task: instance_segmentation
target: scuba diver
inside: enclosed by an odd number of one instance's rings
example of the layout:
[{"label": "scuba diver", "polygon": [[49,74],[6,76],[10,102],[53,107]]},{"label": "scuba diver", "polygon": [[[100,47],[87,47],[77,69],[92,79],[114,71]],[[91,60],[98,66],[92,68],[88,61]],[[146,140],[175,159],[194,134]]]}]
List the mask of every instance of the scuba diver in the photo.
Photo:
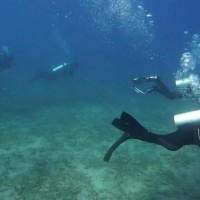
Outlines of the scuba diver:
[{"label": "scuba diver", "polygon": [[[171,151],[175,151],[187,145],[193,145],[200,146],[200,109],[193,111],[174,115],[174,120],[177,130],[172,132],[165,135],[151,132],[140,124],[136,119],[126,112],[122,112],[119,118],[115,118],[112,122],[112,125],[123,132],[122,136],[109,148],[104,157],[104,161],[108,162],[110,159],[113,153],[121,144],[130,139],[135,139],[154,144],[159,145]],[[197,100],[198,105],[200,105],[200,80],[199,76],[193,73],[196,66],[196,61],[199,61],[199,57],[196,56],[199,45],[199,37],[198,35],[195,37],[196,41],[193,40],[192,53],[188,52],[183,53],[180,61],[181,67],[176,73],[176,81],[177,91],[170,91],[166,85],[162,82],[158,76],[154,76],[138,78],[133,78],[132,81],[134,90],[138,93],[143,94],[147,94],[151,92],[157,92],[163,95],[169,99],[180,99],[186,97],[192,98]],[[145,91],[143,91],[136,87],[135,85],[143,83],[148,83],[152,81],[155,85]],[[193,47],[198,47],[194,50]]]},{"label": "scuba diver", "polygon": [[13,56],[8,49],[8,47],[4,46],[0,49],[0,70],[8,69],[12,67],[14,64],[14,60]]},{"label": "scuba diver", "polygon": [[136,119],[126,112],[122,112],[120,118],[116,118],[112,121],[112,125],[125,133],[111,146],[107,152],[104,157],[104,161],[108,162],[111,158],[112,154],[117,148],[121,144],[126,141],[130,139],[137,139],[145,142],[152,143],[163,146],[165,148],[172,151],[175,151],[186,145],[196,145],[200,146],[200,110],[195,111],[179,114],[174,116],[175,123],[178,127],[176,131],[169,133],[165,135],[157,134],[150,131],[143,127]]},{"label": "scuba diver", "polygon": [[45,80],[50,81],[55,80],[59,78],[70,76],[73,76],[74,72],[74,70],[78,67],[78,63],[64,63],[54,68],[50,71],[40,71],[36,72],[35,76],[33,77],[33,81],[42,79]]},{"label": "scuba diver", "polygon": [[[133,87],[134,91],[141,94],[147,94],[152,92],[156,92],[159,93],[169,99],[179,99],[183,98],[183,94],[179,91],[177,90],[173,91],[169,90],[167,86],[160,80],[160,77],[156,76],[150,76],[148,77],[134,78],[131,80],[134,86]],[[140,89],[135,86],[136,85],[143,83],[147,83],[148,82],[152,82],[156,84],[154,85],[150,88],[145,91],[140,90]],[[187,89],[190,90],[189,86]]]}]

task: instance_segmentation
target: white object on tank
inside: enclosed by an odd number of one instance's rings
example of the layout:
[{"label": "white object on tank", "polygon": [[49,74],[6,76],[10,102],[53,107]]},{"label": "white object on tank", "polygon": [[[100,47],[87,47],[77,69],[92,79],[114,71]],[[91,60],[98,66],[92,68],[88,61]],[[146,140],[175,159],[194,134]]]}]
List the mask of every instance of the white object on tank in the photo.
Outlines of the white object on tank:
[{"label": "white object on tank", "polygon": [[180,80],[182,79],[178,80],[176,80],[176,86],[178,87],[185,86],[189,85],[191,81],[189,80],[191,79],[186,79],[188,78],[184,79]]},{"label": "white object on tank", "polygon": [[200,123],[200,110],[195,110],[197,111],[185,112],[187,113],[178,114],[174,116],[174,121],[177,126],[180,126],[187,123]]},{"label": "white object on tank", "polygon": [[67,66],[67,63],[64,63],[60,65],[54,68],[53,67],[53,72],[57,71],[66,66]]}]

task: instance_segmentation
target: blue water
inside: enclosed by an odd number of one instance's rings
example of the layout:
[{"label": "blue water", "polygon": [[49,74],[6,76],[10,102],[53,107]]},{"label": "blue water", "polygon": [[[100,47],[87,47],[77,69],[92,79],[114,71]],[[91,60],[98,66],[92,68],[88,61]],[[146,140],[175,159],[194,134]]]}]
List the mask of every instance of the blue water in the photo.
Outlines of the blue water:
[{"label": "blue water", "polygon": [[[199,166],[198,156],[200,150],[189,147],[179,152],[172,153],[153,145],[131,142],[119,149],[112,161],[107,165],[102,159],[105,151],[120,134],[110,124],[113,118],[119,115],[122,110],[132,113],[150,129],[159,132],[166,133],[175,129],[172,118],[174,114],[191,110],[196,107],[196,103],[190,100],[170,101],[156,94],[151,94],[147,97],[135,94],[131,88],[131,78],[140,76],[159,75],[169,87],[175,88],[174,79],[174,74],[180,67],[180,59],[182,54],[189,45],[194,34],[200,34],[199,20],[200,16],[199,8],[200,4],[199,0],[143,0],[112,0],[108,1],[102,0],[42,0],[27,1],[23,0],[0,0],[0,46],[7,46],[14,56],[15,64],[11,69],[0,71],[0,139],[1,143],[0,152],[2,158],[0,172],[0,199],[92,199],[125,199],[147,200],[160,199],[199,199],[198,186],[200,180],[198,172]],[[79,66],[73,77],[50,82],[42,81],[32,82],[33,75],[39,70],[49,70],[65,62],[78,62]],[[134,166],[135,173],[129,170]],[[195,71],[199,72],[198,64]],[[178,174],[175,168],[180,168]]]},{"label": "blue water", "polygon": [[[1,1],[1,33],[0,43],[9,47],[15,55],[19,70],[27,73],[35,68],[50,67],[66,60],[66,50],[62,42],[66,40],[66,45],[71,55],[68,59],[78,61],[82,66],[86,66],[82,73],[89,74],[97,70],[101,72],[105,65],[110,65],[105,69],[112,75],[115,69],[115,73],[123,73],[127,78],[133,73],[142,74],[156,73],[162,75],[164,70],[170,76],[178,67],[180,56],[187,42],[193,34],[199,32],[198,21],[199,16],[198,11],[198,0],[191,3],[187,1],[167,1],[163,2],[157,1],[144,1],[144,9],[152,13],[154,24],[147,34],[153,34],[153,41],[147,47],[151,53],[160,56],[152,61],[148,60],[151,55],[145,55],[144,50],[141,46],[145,46],[145,38],[140,35],[135,35],[134,31],[128,35],[116,25],[120,22],[113,17],[112,21],[113,27],[107,26],[100,32],[98,27],[106,22],[106,17],[100,16],[95,16],[95,13],[101,15],[99,10],[95,11],[93,7],[87,7],[79,1],[66,2],[54,1],[35,1],[31,3],[20,1],[10,2],[12,1]],[[138,37],[141,45],[135,44],[134,37]],[[190,35],[185,39],[183,33],[186,29]],[[102,1],[100,1],[103,10],[108,5]],[[97,18],[100,22],[95,24],[92,18]],[[93,4],[89,0],[84,4]],[[137,18],[135,23],[141,23]],[[140,2],[133,4],[140,5]],[[102,67],[94,67],[98,65]]]}]

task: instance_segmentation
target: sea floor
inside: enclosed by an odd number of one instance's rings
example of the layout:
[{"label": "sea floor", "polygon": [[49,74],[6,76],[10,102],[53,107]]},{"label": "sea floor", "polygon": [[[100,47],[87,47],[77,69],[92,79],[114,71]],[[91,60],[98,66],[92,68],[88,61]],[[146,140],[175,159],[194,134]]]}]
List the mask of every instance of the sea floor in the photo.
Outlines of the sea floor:
[{"label": "sea floor", "polygon": [[153,98],[152,95],[149,99],[139,96],[130,94],[130,96],[117,98],[117,94],[109,94],[102,101],[98,98],[95,102],[95,97],[91,100],[78,99],[70,103],[69,100],[61,97],[45,100],[22,103],[9,104],[6,100],[1,103],[0,126],[0,200],[98,200],[173,200],[177,199],[188,200],[200,200],[199,188],[200,178],[199,172],[200,162],[199,156],[200,150],[197,146],[187,146],[175,152],[170,152],[159,146],[154,145],[134,140],[130,140],[119,147],[108,163],[103,161],[103,157],[106,151],[115,140],[121,136],[121,132],[110,125],[113,118],[119,116],[121,111],[124,110],[134,115],[144,126],[156,132],[165,134],[176,129],[173,123],[173,114],[190,108],[189,102],[175,101],[170,101],[163,98]]}]

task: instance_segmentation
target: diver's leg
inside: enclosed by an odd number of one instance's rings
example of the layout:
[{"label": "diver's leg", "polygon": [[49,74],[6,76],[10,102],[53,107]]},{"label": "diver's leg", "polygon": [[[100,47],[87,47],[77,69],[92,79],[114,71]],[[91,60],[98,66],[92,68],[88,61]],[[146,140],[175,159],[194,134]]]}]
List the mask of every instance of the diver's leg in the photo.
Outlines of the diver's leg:
[{"label": "diver's leg", "polygon": [[171,93],[167,86],[162,82],[158,76],[150,76],[148,77],[134,78],[133,77],[132,82],[135,86],[135,84],[139,84],[149,82],[154,82],[155,84],[154,86],[150,88],[145,91],[141,91],[139,88],[135,87],[134,88],[135,91],[139,93],[146,94],[152,92],[157,92],[163,95],[168,97],[169,95],[170,97],[170,93]]},{"label": "diver's leg", "polygon": [[34,81],[42,79],[45,80],[49,80],[47,81],[53,80],[53,76],[52,73],[40,71],[36,72],[36,73],[33,79]]},{"label": "diver's leg", "polygon": [[155,80],[156,86],[154,86],[154,91],[155,91],[161,94],[169,99],[181,99],[183,97],[181,93],[177,91],[170,91],[168,87],[159,79],[161,78],[159,78]]},{"label": "diver's leg", "polygon": [[151,132],[149,131],[140,124],[137,120],[127,113],[123,112],[121,113],[120,119],[116,118],[112,121],[112,125],[121,130],[125,132],[129,137],[128,139],[136,139],[151,143],[160,144],[160,139],[162,136]]},{"label": "diver's leg", "polygon": [[41,71],[37,71],[34,76],[33,80],[45,79],[46,75],[47,76],[46,72]]},{"label": "diver's leg", "polygon": [[112,125],[121,130],[125,132],[124,133],[109,149],[105,155],[104,160],[104,161],[108,162],[112,154],[117,147],[121,144],[129,139],[137,139],[146,142],[152,143],[163,146],[164,147],[169,150],[174,151],[175,151],[181,148],[182,146],[187,145],[200,145],[200,132],[199,128],[194,128],[190,126],[187,125],[183,126],[176,131],[168,134],[166,135],[162,135],[154,133],[151,132],[144,128],[137,120],[127,113],[123,112],[122,113],[120,117],[121,118],[116,118],[112,121]]},{"label": "diver's leg", "polygon": [[168,149],[169,150],[177,150],[183,146],[186,145],[199,145],[200,133],[199,129],[194,129],[187,125],[187,124],[181,128],[174,132],[170,133],[166,135],[162,135],[154,133],[151,132],[146,129],[130,115],[127,113],[123,112],[120,118],[121,119],[114,119],[112,124],[116,127],[122,130],[128,134],[130,138],[136,139],[151,143],[157,144],[162,146]]},{"label": "diver's leg", "polygon": [[142,141],[155,144],[160,145],[169,150],[174,151],[175,151],[186,145],[199,145],[200,142],[195,132],[189,131],[179,132],[181,131],[176,131],[169,134],[165,135],[156,134],[151,132],[147,132],[146,134],[140,132],[139,134],[135,134],[135,137],[131,137],[134,139],[137,139]]},{"label": "diver's leg", "polygon": [[156,85],[160,88],[161,91],[163,91],[163,93],[170,93],[170,91],[167,86],[163,83],[164,82],[159,79],[161,78],[159,78],[155,80]]},{"label": "diver's leg", "polygon": [[[159,93],[163,92],[159,90],[161,90],[159,85],[159,81],[158,82],[158,85],[157,82],[158,79],[159,80],[159,78],[158,76],[149,76],[149,77],[133,78],[131,79],[133,80],[131,80],[134,86],[133,85],[133,90],[134,88],[135,92],[142,94],[145,94],[153,92],[157,92]],[[147,83],[148,82],[152,82],[156,83],[156,85],[153,86],[145,91],[143,91],[135,86],[135,85],[143,83]]]},{"label": "diver's leg", "polygon": [[180,128],[176,131],[166,135],[162,135],[162,136],[160,139],[160,141],[161,145],[165,147],[169,150],[176,150],[182,147],[182,146],[189,145],[200,145],[200,132],[199,128],[192,128],[191,125],[189,127],[186,123],[186,125],[181,128]]}]

